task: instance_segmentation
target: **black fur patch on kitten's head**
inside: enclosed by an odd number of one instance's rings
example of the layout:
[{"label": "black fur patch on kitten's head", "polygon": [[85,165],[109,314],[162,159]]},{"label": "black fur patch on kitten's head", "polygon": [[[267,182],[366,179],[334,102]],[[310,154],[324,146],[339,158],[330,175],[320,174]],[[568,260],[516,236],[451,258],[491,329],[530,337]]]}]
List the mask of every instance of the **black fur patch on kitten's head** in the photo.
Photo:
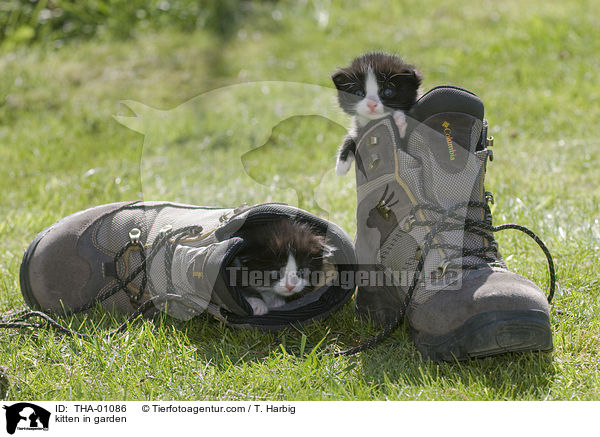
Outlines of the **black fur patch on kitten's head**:
[{"label": "black fur patch on kitten's head", "polygon": [[338,100],[341,107],[344,111],[352,115],[356,115],[355,105],[366,97],[366,82],[369,69],[373,72],[377,81],[379,93],[379,98],[388,111],[397,110],[407,111],[417,100],[418,90],[422,80],[422,76],[414,66],[405,63],[399,56],[382,52],[370,52],[362,55],[353,60],[348,67],[342,68],[330,76],[338,91]]},{"label": "black fur patch on kitten's head", "polygon": [[274,222],[258,225],[251,225],[241,232],[246,242],[246,247],[239,255],[242,262],[248,269],[262,272],[282,269],[286,266],[290,252],[294,256],[299,270],[307,269],[311,272],[322,269],[324,260],[331,252],[324,236],[316,234],[310,225],[287,219],[281,219]]}]

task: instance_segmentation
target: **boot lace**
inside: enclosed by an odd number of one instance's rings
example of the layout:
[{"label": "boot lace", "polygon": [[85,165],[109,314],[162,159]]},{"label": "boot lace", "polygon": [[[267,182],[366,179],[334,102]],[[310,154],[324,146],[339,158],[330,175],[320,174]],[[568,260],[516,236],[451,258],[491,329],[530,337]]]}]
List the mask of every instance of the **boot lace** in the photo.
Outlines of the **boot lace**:
[{"label": "boot lace", "polygon": [[[176,301],[181,304],[194,308],[192,301],[174,291],[171,274],[172,261],[175,249],[182,239],[198,237],[204,229],[200,226],[192,225],[175,230],[166,228],[161,231],[147,253],[147,248],[139,241],[140,231],[136,227],[129,233],[130,241],[117,252],[112,260],[116,267],[129,250],[136,250],[140,252],[141,263],[131,271],[126,277],[122,278],[117,274],[117,284],[111,288],[97,296],[97,298],[79,307],[65,311],[65,315],[70,315],[91,309],[121,290],[125,292],[136,309],[115,329],[106,333],[107,338],[126,330],[130,323],[142,316],[153,307],[157,307],[170,301]],[[0,328],[11,328],[24,329],[52,327],[64,334],[86,338],[91,338],[90,334],[77,331],[58,322],[46,313],[37,310],[31,311],[26,310],[13,314],[12,320],[0,320]],[[148,267],[163,246],[165,247],[164,263],[167,280],[167,293],[154,296],[149,295],[146,290],[151,285],[148,276]],[[137,293],[128,287],[141,273],[141,284]],[[27,322],[32,319],[40,319],[40,322]],[[140,304],[143,297],[148,298]]]},{"label": "boot lace", "polygon": [[[370,348],[379,343],[399,326],[404,320],[405,315],[414,293],[420,281],[421,275],[428,252],[433,249],[452,250],[460,253],[455,258],[474,256],[479,258],[484,262],[472,264],[452,263],[450,258],[444,270],[450,267],[472,270],[498,262],[498,246],[494,238],[494,233],[509,229],[521,231],[533,239],[538,245],[546,256],[549,273],[549,291],[547,299],[550,304],[555,292],[556,283],[554,262],[551,254],[544,242],[532,231],[524,226],[511,223],[496,226],[492,225],[492,214],[487,202],[470,201],[459,203],[446,210],[440,207],[428,204],[417,205],[411,209],[411,216],[415,218],[418,211],[431,211],[440,215],[440,220],[411,220],[411,226],[427,226],[432,230],[426,235],[422,250],[422,254],[418,259],[413,280],[407,291],[401,308],[394,320],[377,335],[354,347],[341,351],[335,352],[333,356],[352,355]],[[441,232],[464,229],[465,232],[470,232],[483,238],[489,245],[478,248],[470,249],[444,243],[435,243],[435,236]],[[483,208],[485,215],[485,219],[481,221],[467,218],[456,212],[467,207]]]}]

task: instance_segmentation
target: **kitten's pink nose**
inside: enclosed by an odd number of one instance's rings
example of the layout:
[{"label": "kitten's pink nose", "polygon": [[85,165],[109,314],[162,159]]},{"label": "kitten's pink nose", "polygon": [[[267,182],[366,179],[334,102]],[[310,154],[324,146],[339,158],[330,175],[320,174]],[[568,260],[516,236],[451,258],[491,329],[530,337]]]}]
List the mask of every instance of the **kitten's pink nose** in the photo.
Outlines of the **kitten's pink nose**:
[{"label": "kitten's pink nose", "polygon": [[299,279],[298,277],[294,275],[291,275],[287,278],[286,283],[286,289],[287,287],[288,291],[292,291],[297,284],[299,283]]},{"label": "kitten's pink nose", "polygon": [[366,103],[368,108],[372,111],[374,111],[378,104],[378,102],[374,100],[369,99]]}]

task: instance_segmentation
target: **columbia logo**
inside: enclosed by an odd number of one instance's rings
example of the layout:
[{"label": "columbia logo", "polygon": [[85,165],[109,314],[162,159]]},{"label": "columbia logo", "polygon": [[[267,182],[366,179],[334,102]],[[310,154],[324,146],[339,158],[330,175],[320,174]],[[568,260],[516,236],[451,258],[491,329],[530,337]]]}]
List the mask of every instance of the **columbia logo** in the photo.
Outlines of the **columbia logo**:
[{"label": "columbia logo", "polygon": [[449,127],[450,123],[446,121],[442,122],[442,126],[444,129],[444,135],[446,139],[447,144],[449,153],[449,158],[451,161],[455,160],[455,154],[456,152],[454,147],[452,135],[452,131]]}]

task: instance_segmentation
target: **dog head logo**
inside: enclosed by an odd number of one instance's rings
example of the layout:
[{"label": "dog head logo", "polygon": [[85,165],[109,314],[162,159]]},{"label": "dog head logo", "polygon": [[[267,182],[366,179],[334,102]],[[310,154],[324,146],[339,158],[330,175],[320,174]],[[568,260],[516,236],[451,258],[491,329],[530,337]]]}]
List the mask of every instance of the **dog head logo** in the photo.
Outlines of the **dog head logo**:
[{"label": "dog head logo", "polygon": [[6,410],[6,427],[8,434],[14,434],[17,429],[22,430],[48,430],[50,417],[51,413],[45,409],[34,404],[24,402],[2,407]]}]

